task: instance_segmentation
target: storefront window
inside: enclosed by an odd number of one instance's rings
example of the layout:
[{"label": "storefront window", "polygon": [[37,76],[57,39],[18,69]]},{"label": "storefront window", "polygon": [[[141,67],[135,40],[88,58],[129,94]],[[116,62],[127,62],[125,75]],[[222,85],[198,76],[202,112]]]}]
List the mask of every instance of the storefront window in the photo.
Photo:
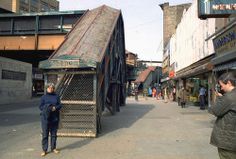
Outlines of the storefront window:
[{"label": "storefront window", "polygon": [[[186,80],[186,84],[187,98],[188,102],[194,105],[199,105],[199,100],[198,95],[199,97],[199,91],[202,85],[206,90],[208,90],[208,78],[204,78],[202,77],[200,78],[190,78]],[[208,102],[207,91],[206,92],[206,98],[205,100],[207,104]]]}]

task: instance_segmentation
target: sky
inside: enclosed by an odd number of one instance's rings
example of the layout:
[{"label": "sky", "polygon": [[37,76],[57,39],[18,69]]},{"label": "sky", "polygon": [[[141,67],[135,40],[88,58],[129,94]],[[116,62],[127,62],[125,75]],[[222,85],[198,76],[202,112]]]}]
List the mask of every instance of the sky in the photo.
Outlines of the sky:
[{"label": "sky", "polygon": [[85,10],[89,9],[90,10],[98,7],[104,4],[117,9],[121,10],[124,21],[125,36],[125,40],[126,50],[138,54],[138,58],[141,60],[158,61],[162,61],[162,54],[163,46],[162,48],[163,34],[163,13],[159,5],[167,2],[171,5],[181,4],[186,3],[190,3],[194,0],[133,0],[58,0],[60,3],[60,11],[77,10]]}]

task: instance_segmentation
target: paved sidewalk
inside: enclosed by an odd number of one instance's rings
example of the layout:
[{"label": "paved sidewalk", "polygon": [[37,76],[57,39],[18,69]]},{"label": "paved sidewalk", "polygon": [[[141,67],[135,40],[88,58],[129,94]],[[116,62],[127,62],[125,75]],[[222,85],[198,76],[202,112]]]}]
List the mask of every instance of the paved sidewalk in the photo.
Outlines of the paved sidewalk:
[{"label": "paved sidewalk", "polygon": [[[190,106],[183,109],[172,102],[165,103],[151,98],[146,99],[140,98],[138,102],[132,98],[128,98],[126,106],[121,108],[121,111],[114,116],[107,114],[102,118],[102,132],[99,137],[94,139],[88,138],[58,138],[58,147],[62,152],[59,154],[49,154],[43,158],[54,159],[141,159],[218,159],[216,148],[209,144],[210,135],[215,118],[206,111],[199,110],[198,107]],[[9,105],[4,109],[0,105],[0,159],[33,159],[40,158],[41,147],[40,144],[41,140],[40,131],[39,113],[38,109],[39,99],[34,100],[34,101],[22,104]]]}]

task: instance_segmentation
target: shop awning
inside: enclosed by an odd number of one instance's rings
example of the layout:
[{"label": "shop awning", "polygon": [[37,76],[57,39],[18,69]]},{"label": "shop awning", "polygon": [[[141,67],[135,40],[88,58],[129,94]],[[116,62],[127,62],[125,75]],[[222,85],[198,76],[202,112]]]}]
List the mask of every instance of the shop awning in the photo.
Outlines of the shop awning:
[{"label": "shop awning", "polygon": [[232,61],[232,62],[227,63],[215,66],[215,68],[213,70],[214,72],[219,71],[231,69],[236,69],[236,61]]},{"label": "shop awning", "polygon": [[212,65],[211,63],[205,63],[205,64],[198,66],[194,68],[189,69],[189,70],[178,72],[177,71],[175,79],[182,78],[187,78],[193,76],[198,75],[202,73],[205,73],[211,71],[213,66]]},{"label": "shop awning", "polygon": [[216,56],[216,57],[211,60],[212,64],[216,65],[224,63],[228,61],[231,61],[232,59],[236,59],[236,51],[234,50],[235,51],[228,52],[221,55]]},{"label": "shop awning", "polygon": [[200,74],[205,73],[212,71],[213,67],[213,65],[211,61],[215,56],[215,54],[211,54],[202,59],[194,63],[187,67],[176,72],[176,77],[175,75],[174,79],[184,78],[188,78],[192,76],[195,76]]}]

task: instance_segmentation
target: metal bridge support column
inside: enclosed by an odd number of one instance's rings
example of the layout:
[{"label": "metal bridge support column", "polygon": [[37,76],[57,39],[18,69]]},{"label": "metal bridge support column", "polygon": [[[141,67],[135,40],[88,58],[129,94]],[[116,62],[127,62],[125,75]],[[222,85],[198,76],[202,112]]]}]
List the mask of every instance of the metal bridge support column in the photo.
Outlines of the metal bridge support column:
[{"label": "metal bridge support column", "polygon": [[118,88],[117,90],[117,84],[112,84],[112,112],[111,112],[113,115],[116,114],[117,108],[117,92]]}]

